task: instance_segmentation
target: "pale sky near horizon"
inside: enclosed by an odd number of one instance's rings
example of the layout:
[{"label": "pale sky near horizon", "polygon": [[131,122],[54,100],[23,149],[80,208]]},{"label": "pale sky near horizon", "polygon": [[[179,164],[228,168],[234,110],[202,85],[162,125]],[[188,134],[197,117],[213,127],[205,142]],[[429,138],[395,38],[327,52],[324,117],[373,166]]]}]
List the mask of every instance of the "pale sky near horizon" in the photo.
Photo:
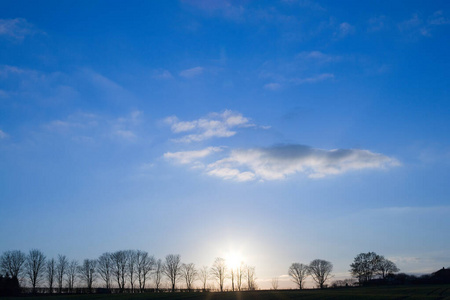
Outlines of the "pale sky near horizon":
[{"label": "pale sky near horizon", "polygon": [[269,288],[271,278],[281,277],[280,287],[294,286],[286,277],[291,262],[307,263],[317,258],[333,262],[335,279],[349,277],[349,265],[358,253],[373,251],[394,261],[405,273],[428,273],[450,265],[450,200],[450,75],[450,1],[314,1],[310,0],[254,1],[200,0],[168,1],[4,1],[0,3],[0,246],[0,251],[39,249],[51,258],[63,253],[72,259],[96,258],[104,252],[126,249],[143,249],[159,259],[170,253],[180,254],[183,262],[211,266],[216,257],[240,252],[245,262],[255,267],[260,286]]}]

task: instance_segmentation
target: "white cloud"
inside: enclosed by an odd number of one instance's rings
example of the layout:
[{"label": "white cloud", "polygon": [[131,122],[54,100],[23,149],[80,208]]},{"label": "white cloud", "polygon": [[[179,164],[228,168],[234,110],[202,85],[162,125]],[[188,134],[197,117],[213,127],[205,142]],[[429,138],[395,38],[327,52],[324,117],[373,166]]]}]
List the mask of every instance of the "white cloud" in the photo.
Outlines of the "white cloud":
[{"label": "white cloud", "polygon": [[164,158],[173,160],[178,163],[183,164],[198,163],[198,159],[204,158],[216,152],[218,152],[222,151],[222,147],[209,147],[201,150],[191,151],[172,152],[168,152],[164,154]]},{"label": "white cloud", "polygon": [[235,5],[232,1],[224,0],[217,0],[213,1],[207,0],[185,0],[184,2],[199,9],[203,11],[211,16],[218,14],[224,18],[233,20],[238,21],[242,20],[245,10],[242,5]]},{"label": "white cloud", "polygon": [[325,63],[337,61],[341,60],[341,57],[332,55],[326,54],[320,51],[305,51],[300,53],[299,53],[296,58],[299,59],[306,60],[318,63]]},{"label": "white cloud", "polygon": [[116,130],[114,133],[114,135],[118,136],[118,137],[131,140],[136,138],[136,137],[135,133],[129,130]]},{"label": "white cloud", "polygon": [[445,25],[450,24],[450,18],[445,17],[443,11],[436,11],[433,15],[428,18],[428,23],[431,25]]},{"label": "white cloud", "polygon": [[[220,159],[208,164],[204,168],[206,174],[228,180],[242,181],[261,180],[281,180],[291,175],[298,174],[304,174],[311,178],[318,178],[345,173],[352,170],[373,169],[380,169],[400,165],[396,159],[367,150],[351,149],[338,149],[330,150],[318,149],[296,144],[271,147],[233,150]],[[203,159],[213,153],[220,152],[224,148],[210,147],[202,150],[168,153],[164,154],[165,158],[171,159],[181,164],[190,164],[195,167],[204,166]]]},{"label": "white cloud", "polygon": [[303,173],[307,175],[311,178],[317,178],[324,177],[328,175],[339,174],[352,170],[372,168],[381,168],[398,165],[398,162],[394,159],[381,154],[371,152],[367,150],[351,149],[341,149],[329,150],[317,149],[301,145],[284,145],[267,148],[261,148],[238,150],[233,150],[229,157],[210,165],[211,168],[216,168],[231,167],[238,168],[243,172],[249,171],[255,174],[255,178],[259,178],[265,180],[274,180],[283,179],[287,176],[297,173]]},{"label": "white cloud", "polygon": [[334,74],[328,73],[324,73],[316,76],[305,78],[296,78],[289,80],[293,83],[296,84],[315,83],[323,81],[334,78]]},{"label": "white cloud", "polygon": [[165,119],[165,123],[171,125],[171,129],[174,133],[195,132],[174,140],[176,141],[185,142],[201,141],[215,137],[231,137],[237,133],[231,129],[238,127],[249,127],[254,125],[249,123],[249,119],[245,118],[242,114],[228,110],[226,110],[222,113],[212,113],[205,117],[192,121],[180,121],[176,116],[172,116]]},{"label": "white cloud", "polygon": [[368,22],[369,26],[368,28],[368,32],[377,32],[387,28],[387,20],[386,16],[382,15],[380,16],[374,17],[369,19]]},{"label": "white cloud", "polygon": [[8,134],[7,134],[3,131],[0,129],[0,139],[4,139],[8,137]]},{"label": "white cloud", "polygon": [[202,74],[204,70],[204,68],[199,66],[197,67],[196,67],[184,70],[179,73],[180,76],[183,77],[188,78],[192,78]]},{"label": "white cloud", "polygon": [[32,24],[28,23],[25,19],[21,18],[16,18],[14,19],[0,19],[0,35],[11,37],[17,40],[24,40],[25,36],[33,34],[37,32]]},{"label": "white cloud", "polygon": [[410,19],[404,21],[398,24],[398,28],[401,32],[405,33],[411,37],[416,38],[422,36],[431,37],[433,29],[438,26],[441,26],[450,24],[450,19],[445,15],[443,11],[436,11],[426,19],[422,19],[418,14],[413,14]]},{"label": "white cloud", "polygon": [[339,25],[339,29],[338,36],[341,37],[345,37],[345,36],[353,34],[355,31],[355,27],[346,22],[344,22]]},{"label": "white cloud", "polygon": [[281,84],[277,83],[267,83],[269,84],[265,84],[264,87],[265,89],[270,90],[274,90],[272,91],[279,90],[281,88]]},{"label": "white cloud", "polygon": [[162,80],[172,79],[173,77],[173,76],[170,71],[166,70],[156,70],[153,75],[152,77],[156,79],[164,79]]},{"label": "white cloud", "polygon": [[115,118],[83,112],[78,112],[70,115],[63,119],[54,120],[42,126],[47,130],[61,134],[71,136],[73,140],[80,141],[80,142],[87,141],[91,142],[106,137],[117,140],[125,140],[130,141],[135,140],[138,136],[135,129],[138,127],[141,121],[142,111],[135,110],[124,116]]}]

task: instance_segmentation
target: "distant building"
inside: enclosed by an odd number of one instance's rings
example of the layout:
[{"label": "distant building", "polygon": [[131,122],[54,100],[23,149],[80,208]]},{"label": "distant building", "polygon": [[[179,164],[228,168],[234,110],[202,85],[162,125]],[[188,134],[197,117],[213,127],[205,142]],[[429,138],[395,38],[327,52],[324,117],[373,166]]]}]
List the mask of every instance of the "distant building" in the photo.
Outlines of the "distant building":
[{"label": "distant building", "polygon": [[437,282],[446,283],[450,283],[450,268],[447,268],[447,269],[443,267],[443,268],[433,273],[432,274],[432,278]]}]

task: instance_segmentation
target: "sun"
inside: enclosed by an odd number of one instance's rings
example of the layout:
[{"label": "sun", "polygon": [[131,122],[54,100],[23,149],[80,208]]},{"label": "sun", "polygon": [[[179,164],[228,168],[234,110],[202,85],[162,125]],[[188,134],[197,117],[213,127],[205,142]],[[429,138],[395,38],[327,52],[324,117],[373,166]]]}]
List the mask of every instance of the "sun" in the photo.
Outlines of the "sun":
[{"label": "sun", "polygon": [[239,267],[242,262],[244,262],[244,258],[243,258],[242,254],[236,251],[229,251],[225,256],[225,258],[226,264],[229,269],[235,269]]}]

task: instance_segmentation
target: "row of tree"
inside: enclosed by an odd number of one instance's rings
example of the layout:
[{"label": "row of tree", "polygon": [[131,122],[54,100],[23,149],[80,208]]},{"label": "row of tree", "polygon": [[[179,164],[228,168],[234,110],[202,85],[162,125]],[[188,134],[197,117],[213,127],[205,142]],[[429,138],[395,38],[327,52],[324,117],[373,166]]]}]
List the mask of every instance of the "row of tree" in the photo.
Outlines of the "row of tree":
[{"label": "row of tree", "polygon": [[400,271],[398,267],[395,264],[395,263],[374,252],[369,252],[367,253],[360,253],[354,258],[354,262],[350,265],[351,269],[350,270],[352,276],[358,279],[360,285],[363,285],[369,282],[376,277],[385,280],[388,275],[391,275]]},{"label": "row of tree", "polygon": [[[384,281],[388,276],[400,271],[398,268],[393,262],[374,252],[370,252],[366,253],[360,253],[354,258],[354,262],[350,265],[351,269],[350,270],[351,275],[357,279],[360,285],[363,285],[378,277]],[[320,259],[315,259],[308,265],[300,263],[293,263],[288,270],[288,274],[299,289],[302,289],[305,281],[308,276],[311,276],[319,288],[324,288],[326,282],[331,278],[331,274],[333,267],[332,263],[328,261]],[[339,286],[352,284],[352,280],[348,280],[344,281],[335,282],[335,286]],[[273,280],[272,283],[273,288],[278,285],[277,280]]]},{"label": "row of tree", "polygon": [[0,257],[0,274],[8,278],[16,278],[22,286],[31,286],[33,294],[37,288],[45,285],[51,294],[55,289],[60,293],[64,291],[73,292],[77,280],[86,288],[88,292],[92,291],[94,283],[100,281],[100,285],[108,290],[116,289],[122,294],[126,289],[132,292],[143,292],[153,278],[155,291],[159,291],[163,279],[167,279],[173,292],[176,288],[176,284],[183,280],[186,285],[186,290],[191,291],[194,287],[194,282],[200,281],[204,291],[210,288],[208,284],[210,280],[214,280],[218,283],[220,292],[224,290],[224,283],[228,278],[231,282],[231,290],[256,289],[255,268],[242,263],[237,267],[229,269],[224,258],[216,258],[211,268],[205,266],[199,269],[192,263],[182,263],[180,255],[171,254],[166,256],[164,261],[156,258],[144,251],[138,250],[126,250],[104,253],[97,259],[86,259],[80,264],[75,260],[70,261],[65,255],[60,255],[56,258],[46,259],[45,255],[39,250],[33,249],[26,254],[18,250],[4,252]]},{"label": "row of tree", "polygon": [[328,261],[320,259],[315,259],[308,265],[300,263],[293,263],[289,268],[288,273],[292,280],[298,287],[299,289],[303,289],[303,285],[307,277],[311,276],[316,283],[319,288],[324,288],[326,281],[330,278],[333,267],[332,263]]}]

